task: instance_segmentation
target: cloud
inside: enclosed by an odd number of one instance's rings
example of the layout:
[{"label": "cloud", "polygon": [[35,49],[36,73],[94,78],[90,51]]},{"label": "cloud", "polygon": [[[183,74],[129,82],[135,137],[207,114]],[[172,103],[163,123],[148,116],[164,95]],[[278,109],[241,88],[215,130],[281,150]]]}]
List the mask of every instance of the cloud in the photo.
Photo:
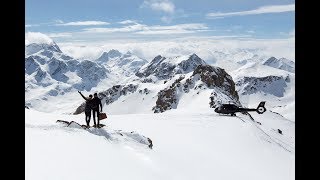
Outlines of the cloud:
[{"label": "cloud", "polygon": [[139,7],[145,8],[149,8],[153,10],[162,12],[170,14],[173,14],[175,11],[175,7],[174,3],[168,0],[145,0],[141,6]]},{"label": "cloud", "polygon": [[169,29],[167,30],[148,30],[136,32],[136,34],[150,35],[157,34],[163,34],[167,35],[174,34],[180,34],[189,33],[193,33],[194,31],[187,30],[183,29]]},{"label": "cloud", "polygon": [[132,25],[128,25],[123,27],[117,28],[88,28],[84,29],[83,33],[117,33],[128,32],[132,32],[136,34],[150,35],[151,34],[177,34],[190,33],[194,33],[198,31],[208,30],[209,28],[204,24],[200,23],[180,24],[169,26],[162,26],[158,25],[154,26],[150,26],[143,24],[135,23],[137,24]]},{"label": "cloud", "polygon": [[50,33],[47,35],[51,38],[64,37],[68,37],[72,36],[72,33],[68,33],[64,32],[65,33]]},{"label": "cloud", "polygon": [[118,22],[120,24],[137,24],[137,22],[133,20],[126,20]]},{"label": "cloud", "polygon": [[161,16],[161,21],[166,23],[170,23],[172,21],[172,17],[167,16],[163,16],[162,18]]},{"label": "cloud", "polygon": [[64,23],[62,20],[58,19],[53,21],[56,23]]},{"label": "cloud", "polygon": [[40,25],[38,24],[28,24],[24,26],[27,28],[32,27],[36,27]]},{"label": "cloud", "polygon": [[38,32],[26,32],[25,35],[25,45],[27,45],[33,43],[37,43],[52,44],[53,42],[53,40],[48,36],[42,33]]},{"label": "cloud", "polygon": [[87,26],[102,25],[108,25],[111,23],[100,21],[76,21],[76,22],[60,23],[54,25],[57,26]]},{"label": "cloud", "polygon": [[79,58],[84,57],[92,60],[98,58],[102,51],[107,51],[111,49],[116,49],[121,52],[125,52],[129,51],[149,61],[159,54],[167,57],[172,56],[185,55],[195,53],[201,58],[211,63],[215,61],[214,51],[219,51],[231,54],[236,54],[246,49],[259,55],[263,56],[263,55],[267,56],[284,57],[294,61],[295,57],[295,46],[294,39],[254,39],[247,36],[209,36],[205,37],[196,37],[176,38],[168,40],[150,40],[146,41],[134,40],[119,41],[119,40],[100,42],[91,44],[86,42],[72,43],[65,43],[59,44],[63,52],[67,52],[72,56]]},{"label": "cloud", "polygon": [[209,13],[206,15],[208,18],[219,18],[232,16],[236,16],[253,15],[260,14],[275,13],[279,13],[286,12],[295,11],[295,4],[289,4],[287,5],[279,5],[263,6],[253,10],[245,11],[231,12],[223,13],[219,12]]},{"label": "cloud", "polygon": [[141,24],[136,23],[138,24],[130,25],[126,26],[117,28],[88,28],[84,29],[84,31],[82,32],[89,33],[108,33],[125,32],[133,32],[137,31],[142,30],[148,26]]},{"label": "cloud", "polygon": [[253,34],[254,33],[256,32],[253,30],[248,30],[245,32]]}]

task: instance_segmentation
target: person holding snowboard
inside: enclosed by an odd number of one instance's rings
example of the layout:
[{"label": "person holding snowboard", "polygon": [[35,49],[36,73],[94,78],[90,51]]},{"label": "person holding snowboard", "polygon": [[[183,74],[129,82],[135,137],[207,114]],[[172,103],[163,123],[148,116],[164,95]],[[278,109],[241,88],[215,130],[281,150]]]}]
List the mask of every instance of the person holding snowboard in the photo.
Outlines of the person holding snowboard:
[{"label": "person holding snowboard", "polygon": [[[89,97],[85,97],[80,91],[77,92],[84,98],[86,102],[85,103],[85,119],[87,126],[88,128],[89,126],[91,117],[91,113],[93,100],[92,96],[90,93]],[[96,126],[95,120],[94,123]]]},{"label": "person holding snowboard", "polygon": [[[94,93],[94,98],[92,100],[92,104],[93,118],[95,126],[99,128],[100,125],[99,120],[99,115],[101,111],[102,113],[102,104],[100,99],[97,94],[98,93]],[[96,124],[95,117],[97,117],[97,126]],[[99,108],[100,106],[100,110],[99,112]]]}]

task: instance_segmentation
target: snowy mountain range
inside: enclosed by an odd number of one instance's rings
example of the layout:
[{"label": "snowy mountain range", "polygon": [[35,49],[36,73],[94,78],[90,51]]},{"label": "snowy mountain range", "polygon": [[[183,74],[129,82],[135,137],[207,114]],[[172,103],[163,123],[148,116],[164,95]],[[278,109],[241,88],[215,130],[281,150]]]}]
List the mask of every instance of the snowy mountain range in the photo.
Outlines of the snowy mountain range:
[{"label": "snowy mountain range", "polygon": [[[39,44],[33,43],[26,46],[25,64],[26,84],[26,106],[38,109],[37,107],[60,96],[65,96],[76,103],[82,100],[76,95],[77,90],[90,92],[96,91],[110,110],[116,113],[155,112],[162,112],[184,106],[185,100],[203,94],[200,99],[205,99],[199,107],[213,108],[222,103],[233,103],[247,106],[251,103],[245,97],[254,94],[259,94],[278,97],[286,97],[286,90],[292,87],[290,79],[294,79],[294,62],[284,58],[277,59],[273,57],[268,58],[259,56],[250,51],[229,55],[219,51],[212,52],[217,56],[214,64],[221,64],[226,61],[223,68],[230,69],[229,73],[219,67],[210,65],[195,54],[171,57],[157,56],[149,62],[129,52],[123,53],[114,49],[102,53],[99,58],[93,61],[73,58],[63,53],[55,42],[48,44]],[[132,108],[121,111],[115,110],[120,106],[137,103],[138,98],[144,102],[141,108]],[[75,107],[63,113],[83,112]],[[46,111],[62,110],[48,106]],[[127,86],[135,86],[134,91],[128,91]],[[269,104],[275,106],[272,99]],[[148,94],[142,94],[138,92],[148,92]],[[236,57],[240,58],[231,62]]]},{"label": "snowy mountain range", "polygon": [[[114,49],[103,52],[96,60],[76,59],[62,52],[58,45],[53,42],[47,43],[33,43],[26,46],[25,57],[26,157],[26,179],[177,179],[224,179],[228,180],[239,179],[253,180],[258,179],[272,180],[294,179],[295,159],[295,83],[294,62],[283,58],[267,57],[245,50],[234,53],[214,51],[215,59],[210,64],[194,53],[171,57],[159,55],[148,61],[129,52],[123,53]],[[109,118],[100,122],[106,126],[100,128],[84,127],[84,113],[85,100],[77,93],[78,89],[86,96],[97,92],[102,101],[104,111]],[[250,116],[240,113],[235,117],[220,115],[214,112],[213,108],[225,103],[230,103],[245,107],[256,108],[260,101],[266,101],[267,112],[260,114],[252,112]],[[87,158],[84,156],[94,148],[94,153]]]},{"label": "snowy mountain range", "polygon": [[103,65],[108,69],[112,69],[112,71],[117,73],[120,76],[124,76],[128,77],[136,73],[141,67],[149,61],[142,59],[135,55],[129,52],[127,52],[123,54],[117,50],[112,49],[108,52],[103,52],[100,57],[96,60],[94,61],[96,62]]}]

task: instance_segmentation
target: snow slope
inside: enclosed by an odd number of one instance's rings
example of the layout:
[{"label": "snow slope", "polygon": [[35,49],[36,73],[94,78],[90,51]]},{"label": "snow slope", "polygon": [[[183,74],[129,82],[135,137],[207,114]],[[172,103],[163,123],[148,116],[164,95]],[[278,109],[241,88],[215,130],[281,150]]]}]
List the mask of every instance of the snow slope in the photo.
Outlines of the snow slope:
[{"label": "snow slope", "polygon": [[[242,114],[240,117],[220,116],[209,109],[197,112],[193,111],[174,110],[159,114],[143,114],[109,115],[107,120],[101,122],[107,125],[103,129],[95,130],[87,130],[62,126],[54,121],[60,119],[79,122],[84,125],[84,114],[74,115],[49,114],[26,109],[25,153],[26,157],[25,176],[27,180],[58,179],[89,179],[93,180],[104,179],[124,180],[175,179],[191,180],[195,179],[254,180],[289,180],[294,179],[295,166],[294,139],[294,123],[274,113],[268,111],[261,115],[252,114],[262,125],[253,122]],[[132,131],[141,136],[149,137],[153,142],[153,150],[128,135]],[[114,134],[120,130],[128,134],[121,136]],[[283,135],[275,132],[279,128],[283,131]]]},{"label": "snow slope", "polygon": [[[268,57],[258,55],[253,50],[221,51],[212,51],[214,65],[219,67],[212,67],[195,54],[170,57],[157,56],[150,63],[130,53],[123,54],[116,50],[105,52],[95,61],[78,60],[64,54],[52,40],[38,44],[31,43],[26,46],[26,68],[25,78],[26,106],[31,108],[25,110],[25,130],[26,179],[34,180],[51,179],[67,180],[72,179],[117,179],[145,179],[192,180],[196,179],[251,180],[288,180],[295,179],[295,111],[295,73],[290,71],[295,65],[287,60],[279,59],[268,61]],[[108,119],[101,122],[107,125],[100,129],[83,129],[74,123],[68,127],[64,124],[56,123],[56,120],[74,121],[84,125],[84,114],[72,115],[84,101],[77,92],[80,88],[86,96],[95,92],[112,92],[109,97],[104,97],[103,111],[108,114]],[[254,108],[262,101],[266,101],[267,110],[264,114],[250,113],[257,122],[238,112],[237,117],[221,116],[215,113],[212,104],[212,99],[217,103],[233,102],[246,107]],[[174,100],[170,108],[162,113],[154,113],[153,108],[162,97],[163,102],[170,102],[172,95]],[[147,137],[153,141],[153,149],[148,148]],[[115,92],[112,88],[120,90]]]}]

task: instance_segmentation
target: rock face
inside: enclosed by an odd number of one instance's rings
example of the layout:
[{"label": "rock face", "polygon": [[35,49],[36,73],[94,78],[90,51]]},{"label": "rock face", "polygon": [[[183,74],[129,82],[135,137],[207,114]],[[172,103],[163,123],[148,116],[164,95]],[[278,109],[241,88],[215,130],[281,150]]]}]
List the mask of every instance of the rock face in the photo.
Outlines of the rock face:
[{"label": "rock face", "polygon": [[271,94],[278,97],[283,97],[287,83],[291,81],[290,80],[289,76],[285,77],[285,78],[281,76],[268,76],[264,77],[244,77],[238,80],[236,83],[237,88],[239,92],[243,95],[247,95],[259,92],[262,92],[267,94]]},{"label": "rock face", "polygon": [[[236,104],[240,104],[238,94],[235,88],[235,84],[233,81],[231,76],[227,74],[224,70],[218,67],[214,67],[209,65],[200,65],[195,68],[193,74],[188,78],[186,80],[184,74],[174,81],[170,87],[166,88],[158,93],[158,98],[156,104],[153,108],[154,113],[164,112],[164,111],[176,108],[179,101],[179,94],[184,93],[188,93],[192,89],[212,89],[212,93],[210,97],[210,102],[208,106],[215,108],[218,104],[223,103],[226,101],[230,102],[231,101]],[[201,80],[201,83],[197,82]]]},{"label": "rock face", "polygon": [[224,69],[218,67],[214,67],[209,65],[203,66],[202,64],[195,69],[193,76],[199,74],[202,82],[204,82],[209,88],[213,86],[213,87],[217,87],[220,88],[224,91],[228,92],[230,95],[230,96],[236,100],[240,99],[239,98],[237,91],[235,89],[235,84],[231,76],[230,75],[226,73]]},{"label": "rock face", "polygon": [[120,97],[129,93],[134,93],[137,89],[138,86],[137,85],[129,84],[127,85],[116,85],[111,88],[110,88],[107,90],[99,93],[104,99],[104,101],[106,105],[110,104],[115,101]]},{"label": "rock face", "polygon": [[159,55],[154,58],[149,64],[147,64],[140,69],[135,75],[141,78],[144,77],[149,77],[151,74],[161,80],[164,79],[168,79],[172,77],[177,74],[185,74],[191,72],[199,65],[204,65],[207,63],[204,61],[195,54],[193,54],[189,56],[181,56],[170,58],[163,57]]},{"label": "rock face", "polygon": [[268,59],[264,62],[263,61],[263,65],[265,65],[276,68],[280,69],[293,73],[295,72],[295,63],[292,61],[285,58],[282,58],[278,59],[274,57],[271,57]]},{"label": "rock face", "polygon": [[156,102],[156,107],[155,105],[152,109],[154,112],[155,113],[163,112],[167,110],[174,109],[177,107],[178,102],[177,91],[179,91],[179,87],[181,87],[181,85],[180,81],[185,78],[183,77],[185,76],[180,76],[170,87],[160,91],[158,94],[158,98]]}]

